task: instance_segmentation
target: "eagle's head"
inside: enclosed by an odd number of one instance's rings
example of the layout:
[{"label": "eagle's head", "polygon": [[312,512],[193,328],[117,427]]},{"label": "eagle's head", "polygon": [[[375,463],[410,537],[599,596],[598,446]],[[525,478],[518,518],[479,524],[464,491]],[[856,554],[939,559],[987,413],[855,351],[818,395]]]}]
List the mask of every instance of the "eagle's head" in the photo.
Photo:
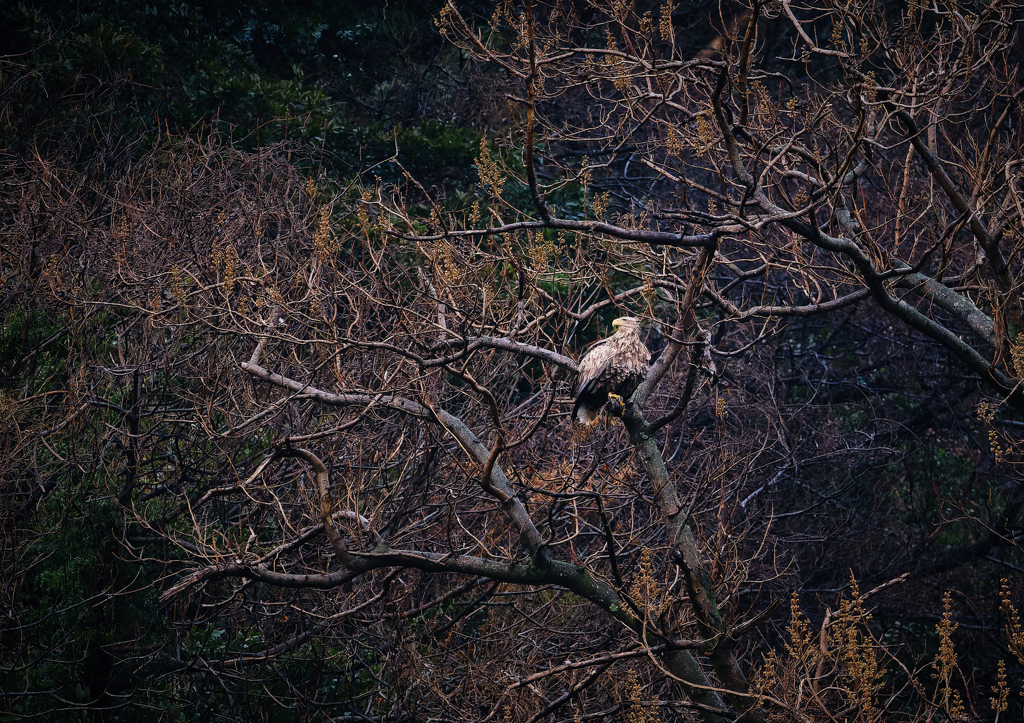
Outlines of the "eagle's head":
[{"label": "eagle's head", "polygon": [[638,317],[618,317],[612,323],[612,328],[618,330],[621,328],[626,331],[632,331],[638,329],[641,321]]}]

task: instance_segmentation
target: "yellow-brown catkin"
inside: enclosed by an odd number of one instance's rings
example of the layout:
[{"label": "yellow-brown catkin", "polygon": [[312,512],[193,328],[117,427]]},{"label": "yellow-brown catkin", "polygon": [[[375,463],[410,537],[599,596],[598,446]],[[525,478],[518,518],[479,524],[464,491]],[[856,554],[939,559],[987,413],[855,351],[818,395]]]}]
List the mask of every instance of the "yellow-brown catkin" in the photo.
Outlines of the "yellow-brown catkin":
[{"label": "yellow-brown catkin", "polygon": [[331,232],[330,215],[331,215],[329,206],[323,205],[318,208],[316,216],[314,220],[313,239],[313,246],[314,252],[321,260],[326,260],[334,255],[338,249],[337,241]]},{"label": "yellow-brown catkin", "polygon": [[672,20],[672,14],[676,6],[675,2],[665,2],[661,9],[659,27],[661,38],[664,42],[674,44],[674,30]]},{"label": "yellow-brown catkin", "polygon": [[952,607],[951,594],[947,591],[943,597],[943,607],[944,611],[937,628],[939,635],[939,652],[933,664],[936,670],[932,676],[938,680],[940,694],[947,709],[953,705],[952,679],[957,666],[957,656],[951,634],[957,629],[958,625],[952,622]]},{"label": "yellow-brown catkin", "polygon": [[496,198],[501,196],[506,179],[497,161],[492,158],[486,139],[481,138],[480,145],[480,151],[476,160],[479,179],[481,186],[491,195]]},{"label": "yellow-brown catkin", "polygon": [[638,572],[630,586],[629,595],[643,613],[649,618],[658,616],[664,608],[660,586],[654,575],[653,562],[653,554],[649,548],[644,547],[641,553],[641,559]]},{"label": "yellow-brown catkin", "polygon": [[701,114],[697,120],[696,132],[690,140],[691,146],[697,156],[701,157],[705,156],[715,143],[716,137],[713,127],[705,114]]},{"label": "yellow-brown catkin", "polygon": [[996,714],[1005,712],[1008,708],[1009,688],[1007,681],[1006,665],[1004,660],[1000,660],[998,664],[997,683],[991,688],[996,697],[990,698],[991,705]]},{"label": "yellow-brown catkin", "polygon": [[625,685],[625,692],[629,702],[628,712],[626,716],[627,723],[659,723],[660,715],[657,700],[652,701],[652,705],[644,705],[642,687],[639,682],[638,676],[635,669],[630,669]]}]

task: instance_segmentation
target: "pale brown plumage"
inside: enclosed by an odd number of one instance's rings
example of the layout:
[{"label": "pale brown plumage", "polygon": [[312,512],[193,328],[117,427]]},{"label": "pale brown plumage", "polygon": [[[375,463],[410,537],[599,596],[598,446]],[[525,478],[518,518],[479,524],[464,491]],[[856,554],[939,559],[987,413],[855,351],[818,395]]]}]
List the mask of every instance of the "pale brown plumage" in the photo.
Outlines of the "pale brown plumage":
[{"label": "pale brown plumage", "polygon": [[610,394],[619,396],[623,403],[629,400],[646,373],[651,355],[639,337],[640,320],[633,317],[621,317],[612,322],[617,331],[610,337],[592,348],[581,360],[578,366],[578,377],[574,392],[575,402],[572,419],[582,424],[592,424],[596,422],[602,408],[607,402]]}]

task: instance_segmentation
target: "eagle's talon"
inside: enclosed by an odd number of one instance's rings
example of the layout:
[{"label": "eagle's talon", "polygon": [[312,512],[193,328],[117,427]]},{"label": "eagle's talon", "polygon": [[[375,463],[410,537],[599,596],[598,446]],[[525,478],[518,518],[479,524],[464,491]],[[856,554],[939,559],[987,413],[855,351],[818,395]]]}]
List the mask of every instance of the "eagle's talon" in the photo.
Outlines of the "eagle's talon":
[{"label": "eagle's talon", "polygon": [[607,407],[610,414],[617,417],[623,416],[625,409],[625,402],[620,395],[613,393],[609,393],[608,398],[608,405]]}]

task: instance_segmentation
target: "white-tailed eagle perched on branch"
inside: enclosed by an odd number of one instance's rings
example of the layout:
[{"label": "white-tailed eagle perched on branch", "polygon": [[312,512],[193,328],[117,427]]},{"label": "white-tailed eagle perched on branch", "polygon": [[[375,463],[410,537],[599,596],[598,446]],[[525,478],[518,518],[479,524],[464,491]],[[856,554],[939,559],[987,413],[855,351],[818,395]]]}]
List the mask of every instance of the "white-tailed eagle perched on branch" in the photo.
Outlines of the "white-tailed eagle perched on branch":
[{"label": "white-tailed eagle perched on branch", "polygon": [[617,397],[624,406],[646,374],[650,358],[650,353],[639,337],[640,320],[634,317],[620,317],[613,321],[614,334],[592,348],[581,360],[578,366],[578,376],[574,394],[575,400],[573,419],[582,424],[592,424],[597,421],[600,412],[610,396]]}]

